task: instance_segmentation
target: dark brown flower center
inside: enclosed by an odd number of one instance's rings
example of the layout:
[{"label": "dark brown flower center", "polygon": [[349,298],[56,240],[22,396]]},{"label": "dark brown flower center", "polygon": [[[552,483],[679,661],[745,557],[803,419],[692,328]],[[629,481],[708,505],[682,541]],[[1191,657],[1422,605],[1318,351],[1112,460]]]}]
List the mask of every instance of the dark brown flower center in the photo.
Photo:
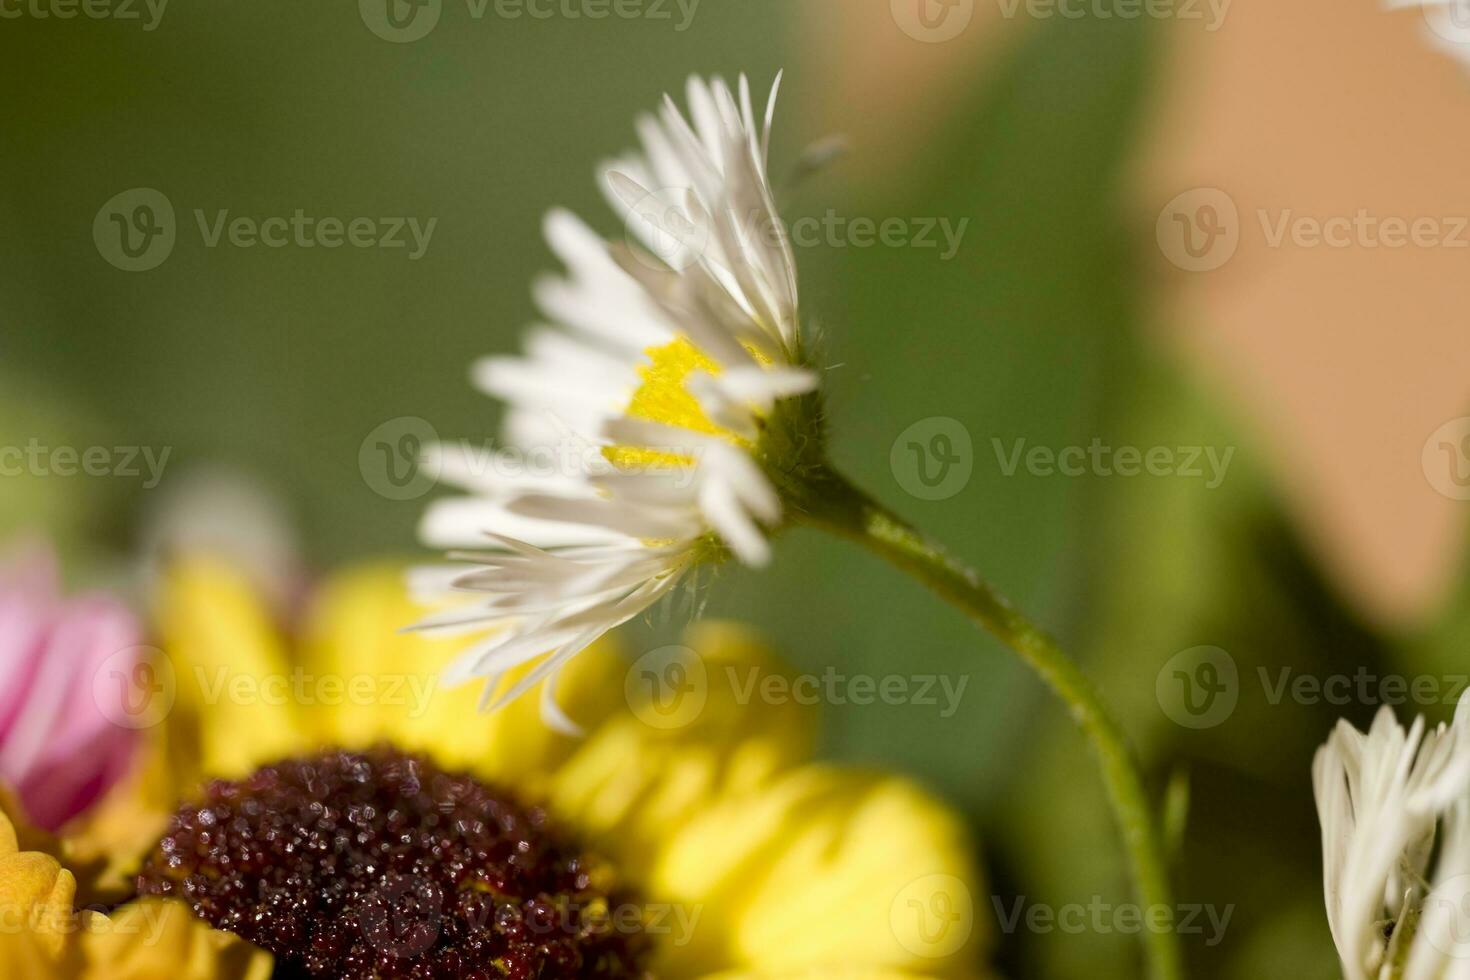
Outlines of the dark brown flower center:
[{"label": "dark brown flower center", "polygon": [[549,825],[543,811],[523,805],[467,775],[444,772],[424,758],[379,747],[364,753],[335,752],[271,765],[238,782],[212,782],[202,801],[180,807],[138,876],[139,893],[180,898],[208,923],[252,941],[277,956],[279,973],[330,977],[465,980],[472,978],[621,978],[641,975],[649,946],[630,894],[612,889],[609,872]]}]

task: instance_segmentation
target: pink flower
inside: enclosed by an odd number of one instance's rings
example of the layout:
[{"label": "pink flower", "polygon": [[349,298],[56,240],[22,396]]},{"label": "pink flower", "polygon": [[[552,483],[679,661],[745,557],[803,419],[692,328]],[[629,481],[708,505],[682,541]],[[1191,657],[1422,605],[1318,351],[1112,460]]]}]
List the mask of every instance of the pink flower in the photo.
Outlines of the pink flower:
[{"label": "pink flower", "polygon": [[18,793],[33,823],[53,831],[91,806],[128,768],[137,732],[117,722],[126,687],[94,681],[106,670],[131,671],[143,635],[137,619],[121,602],[100,593],[64,599],[60,594],[55,558],[47,548],[31,548],[21,560],[0,564],[0,781]]}]

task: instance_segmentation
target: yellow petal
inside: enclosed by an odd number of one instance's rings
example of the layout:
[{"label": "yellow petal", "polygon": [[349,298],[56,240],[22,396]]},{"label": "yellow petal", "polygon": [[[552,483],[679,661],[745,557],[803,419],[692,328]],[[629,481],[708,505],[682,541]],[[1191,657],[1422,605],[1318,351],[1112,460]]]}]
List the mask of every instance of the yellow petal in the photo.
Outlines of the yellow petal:
[{"label": "yellow petal", "polygon": [[[445,767],[470,770],[481,777],[513,785],[530,794],[552,769],[574,749],[578,741],[550,730],[540,718],[539,685],[520,699],[492,713],[479,710],[482,691],[475,683],[451,689],[441,683],[442,673],[471,640],[435,638],[403,630],[430,611],[414,603],[405,590],[403,566],[381,563],[340,573],[321,591],[308,620],[302,659],[308,729],[316,742],[357,747],[388,740],[402,748],[426,752]],[[558,703],[577,723],[594,728],[621,699],[622,664],[611,642],[600,643],[572,660],[557,680]],[[501,681],[504,690],[531,669],[530,663]]]},{"label": "yellow petal", "polygon": [[0,977],[52,980],[267,980],[272,971],[271,957],[235,936],[212,929],[181,904],[150,899],[126,904],[110,916],[76,910],[76,881],[51,854],[19,849],[28,835],[0,808],[0,909],[7,917],[0,925]]},{"label": "yellow petal", "polygon": [[706,976],[701,980],[924,980],[924,975],[897,971],[856,967],[823,970],[787,972],[731,971]]},{"label": "yellow petal", "polygon": [[231,934],[215,930],[195,917],[183,903],[148,898],[125,905],[109,916],[92,916],[80,939],[85,965],[79,976],[84,980],[268,980],[273,967],[271,955]]},{"label": "yellow petal", "polygon": [[27,930],[0,930],[0,976],[8,978],[25,978],[29,980],[71,980],[75,975],[73,970],[65,968],[55,961],[54,955],[47,950],[39,939]]},{"label": "yellow petal", "polygon": [[[5,809],[0,808],[0,860],[13,855],[19,851],[19,842],[17,828]],[[14,806],[8,793],[3,802],[8,806]]]},{"label": "yellow petal", "polygon": [[158,606],[158,625],[165,652],[172,665],[177,695],[168,727],[180,730],[197,725],[201,766],[206,775],[239,778],[270,760],[295,753],[302,740],[289,696],[282,696],[290,679],[283,645],[268,612],[244,576],[217,559],[186,556],[167,571]]},{"label": "yellow petal", "polygon": [[60,858],[62,854],[63,842],[54,835],[31,824],[28,819],[19,796],[8,786],[0,784],[0,857],[20,851],[39,851]]},{"label": "yellow petal", "polygon": [[0,815],[9,829],[0,841],[0,856],[12,842],[15,849],[44,853],[56,859],[74,877],[76,888],[75,902],[80,906],[115,904],[132,894],[132,876],[144,851],[157,841],[177,801],[169,778],[167,794],[143,791],[142,782],[146,751],[135,759],[133,772],[118,782],[88,813],[67,823],[58,837],[27,822],[19,797],[8,788],[0,784]]},{"label": "yellow petal", "polygon": [[750,632],[737,626],[706,621],[690,631],[683,646],[652,651],[629,666],[618,686],[630,705],[590,735],[552,779],[552,809],[626,868],[646,870],[657,847],[693,816],[723,798],[750,793],[805,757],[810,750],[814,718],[795,702],[767,703],[749,696],[751,682],[784,669]]},{"label": "yellow petal", "polygon": [[681,908],[698,910],[701,924],[684,942],[663,944],[660,974],[687,976],[727,969],[772,973],[890,971],[949,976],[965,974],[979,964],[987,938],[977,914],[978,881],[960,818],[906,781],[812,766],[791,773],[764,792],[725,801],[680,829],[662,852],[649,891]]},{"label": "yellow petal", "polygon": [[42,950],[53,956],[60,954],[66,936],[72,933],[73,914],[76,885],[74,877],[50,854],[20,849],[16,827],[4,812],[0,810],[0,908],[10,921],[1,924],[5,930],[19,929],[30,933]]}]

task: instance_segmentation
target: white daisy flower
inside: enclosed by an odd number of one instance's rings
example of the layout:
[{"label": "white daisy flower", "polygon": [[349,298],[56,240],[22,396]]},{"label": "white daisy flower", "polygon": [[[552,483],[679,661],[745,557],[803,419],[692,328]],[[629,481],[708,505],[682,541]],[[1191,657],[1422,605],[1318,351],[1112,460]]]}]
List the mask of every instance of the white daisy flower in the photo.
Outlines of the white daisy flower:
[{"label": "white daisy flower", "polygon": [[604,166],[603,184],[629,231],[627,242],[607,243],[569,212],[553,211],[545,222],[546,237],[568,272],[536,283],[535,298],[550,323],[531,329],[523,356],[486,358],[473,372],[478,387],[508,403],[504,450],[488,455],[450,444],[434,448],[431,466],[473,495],[436,502],[425,515],[420,535],[432,547],[478,550],[451,555],[468,566],[424,573],[420,586],[479,595],[420,625],[422,629],[492,631],[467,650],[448,680],[487,679],[487,698],[506,670],[545,657],[491,706],[516,698],[544,678],[543,709],[549,723],[566,730],[574,727],[555,705],[554,676],[558,668],[606,632],[647,610],[701,563],[731,554],[754,566],[769,560],[768,534],[784,520],[777,486],[819,442],[815,397],[816,375],[804,364],[794,258],[767,179],[768,145],[779,79],[759,120],[744,76],[734,92],[722,81],[690,80],[687,93],[692,125],[668,98],[659,113],[637,120],[643,152]]},{"label": "white daisy flower", "polygon": [[1317,754],[1313,766],[1314,788],[1323,837],[1324,891],[1328,920],[1346,980],[1462,980],[1470,977],[1470,698],[1462,699],[1453,725],[1427,730],[1421,717],[1406,732],[1387,707],[1381,709],[1367,735],[1342,721]]}]

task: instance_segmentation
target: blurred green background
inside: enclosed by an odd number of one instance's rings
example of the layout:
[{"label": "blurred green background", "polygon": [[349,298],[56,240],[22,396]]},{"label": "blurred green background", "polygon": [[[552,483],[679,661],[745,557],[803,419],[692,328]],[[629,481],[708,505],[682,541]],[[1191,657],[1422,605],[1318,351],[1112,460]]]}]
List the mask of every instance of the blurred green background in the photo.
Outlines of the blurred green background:
[{"label": "blurred green background", "polygon": [[[887,3],[823,4],[820,17],[798,0],[704,0],[684,32],[673,21],[475,18],[451,0],[432,34],[415,43],[391,44],[369,32],[352,3],[173,1],[154,31],[137,22],[21,18],[0,22],[0,164],[0,444],[171,447],[165,483],[201,463],[231,463],[259,477],[289,503],[315,566],[386,553],[417,556],[413,530],[426,499],[395,501],[376,493],[359,468],[359,446],[376,427],[404,415],[426,418],[444,438],[492,434],[498,409],[469,386],[468,365],[482,354],[511,351],[534,314],[528,283],[553,264],[538,230],[548,206],[569,205],[610,235],[620,233],[592,179],[595,163],[632,145],[631,119],[691,73],[750,73],[758,89],[787,69],[773,168],[782,173],[825,132],[816,116],[839,28],[823,18],[888,19]],[[894,169],[838,162],[787,197],[787,220],[812,215],[970,219],[953,261],[921,249],[808,247],[799,254],[805,316],[823,335],[837,459],[873,491],[974,562],[1087,660],[1146,754],[1159,789],[1177,764],[1191,774],[1194,808],[1181,851],[1180,901],[1232,909],[1223,942],[1186,936],[1194,976],[1331,978],[1337,974],[1323,915],[1309,758],[1338,713],[1331,706],[1274,705],[1250,682],[1228,723],[1195,732],[1170,723],[1154,694],[1159,669],[1177,652],[1203,643],[1228,649],[1246,677],[1259,665],[1308,671],[1403,670],[1446,662],[1463,625],[1448,621],[1408,636],[1382,636],[1351,613],[1296,543],[1244,430],[1170,358],[1149,346],[1138,253],[1150,231],[1119,207],[1121,172],[1146,120],[1162,37],[1145,21],[1052,19],[1028,26],[932,105],[931,137]],[[1093,767],[1063,711],[998,646],[894,572],[836,542],[799,532],[781,540],[769,572],[725,571],[707,611],[756,623],[801,670],[968,677],[961,710],[946,719],[935,706],[826,706],[826,755],[915,773],[971,815],[995,896],[975,896],[982,919],[1014,904],[1120,901],[1127,886]],[[0,531],[37,527],[56,537],[76,565],[129,555],[150,493],[139,479],[0,479]],[[302,209],[315,217],[408,216],[438,221],[422,259],[403,250],[205,247],[193,211],[267,217]],[[1223,486],[1178,477],[1076,478],[1003,473],[992,440],[1056,446],[1116,444],[1236,448]],[[160,190],[178,213],[178,243],[159,268],[130,274],[102,260],[91,231],[102,203],[134,186]],[[1001,935],[996,962],[1009,976],[1136,977],[1136,942],[1119,933],[1028,934]],[[905,494],[888,462],[898,434],[929,416],[959,419],[974,438],[974,476],[961,494],[933,503]],[[658,643],[668,623],[632,626],[632,645]]]}]

